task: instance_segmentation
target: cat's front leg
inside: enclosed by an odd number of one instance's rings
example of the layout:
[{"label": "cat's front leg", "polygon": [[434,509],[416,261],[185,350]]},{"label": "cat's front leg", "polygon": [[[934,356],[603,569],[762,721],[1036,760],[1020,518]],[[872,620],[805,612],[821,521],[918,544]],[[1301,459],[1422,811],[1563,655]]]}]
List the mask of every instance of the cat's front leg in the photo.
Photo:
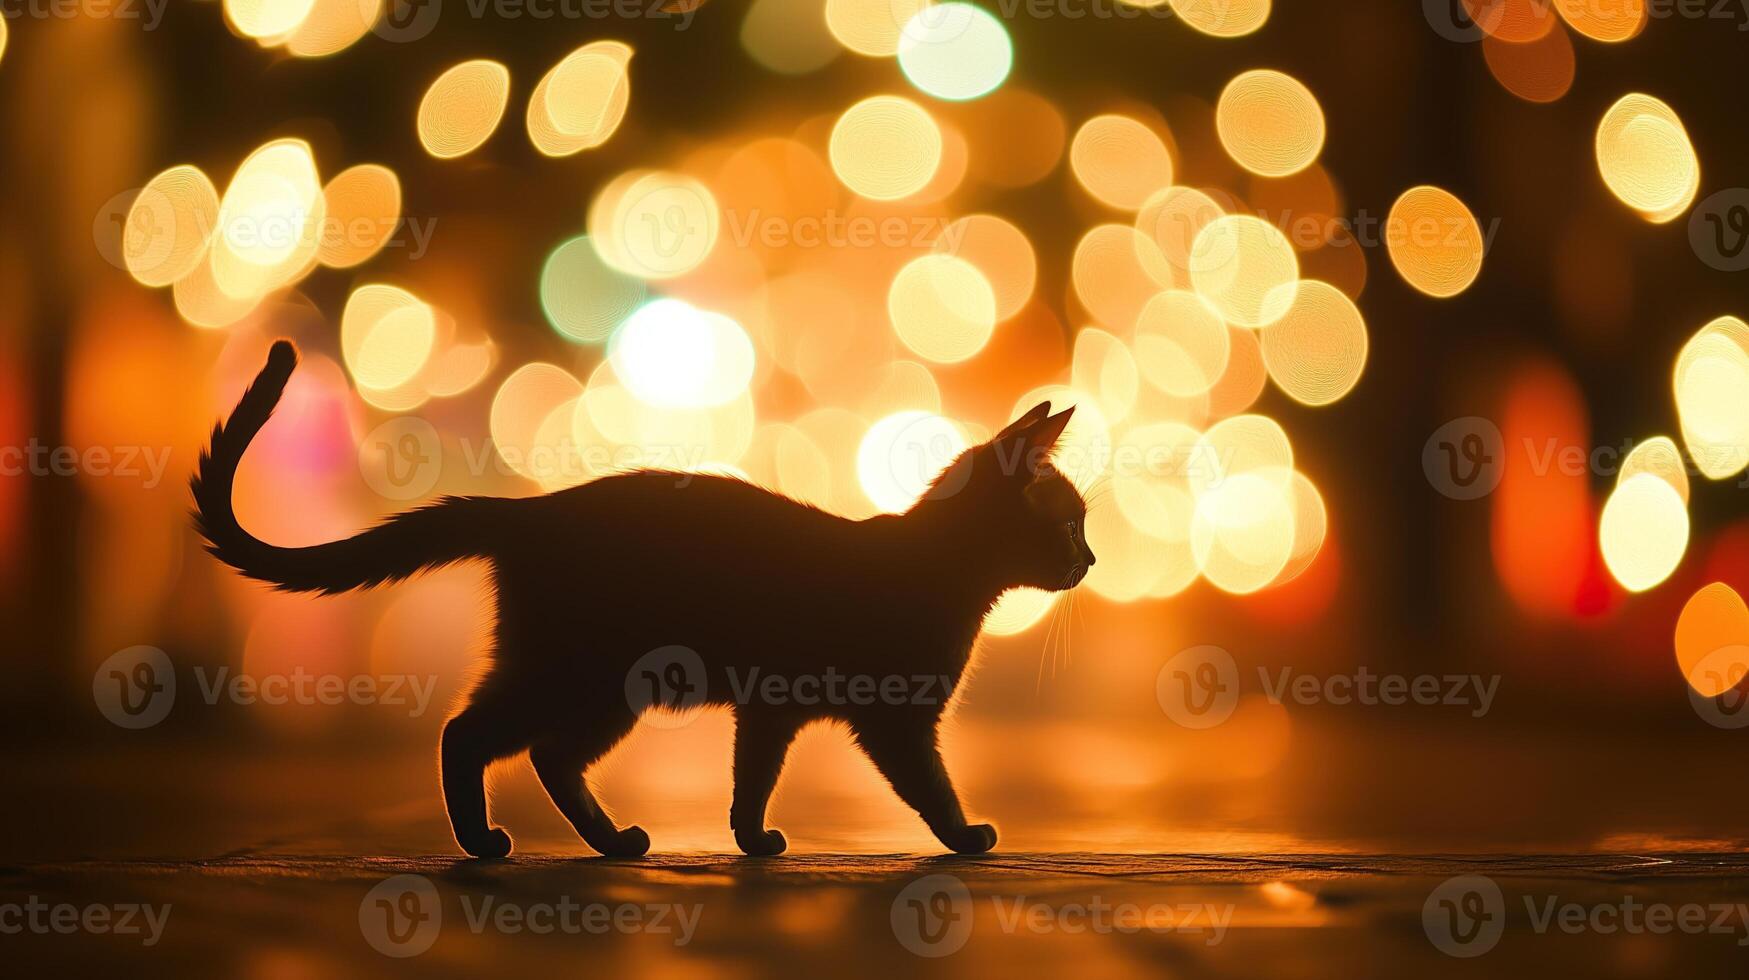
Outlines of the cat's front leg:
[{"label": "cat's front leg", "polygon": [[764,827],[768,804],[798,726],[790,720],[773,717],[744,707],[737,715],[734,756],[734,793],[730,818],[737,845],[749,856],[772,856],[784,853],[788,843],[781,831]]},{"label": "cat's front leg", "polygon": [[865,719],[852,725],[858,742],[899,796],[916,810],[943,845],[960,854],[981,854],[993,848],[998,835],[990,824],[968,824],[956,792],[938,751],[935,718],[902,717]]}]

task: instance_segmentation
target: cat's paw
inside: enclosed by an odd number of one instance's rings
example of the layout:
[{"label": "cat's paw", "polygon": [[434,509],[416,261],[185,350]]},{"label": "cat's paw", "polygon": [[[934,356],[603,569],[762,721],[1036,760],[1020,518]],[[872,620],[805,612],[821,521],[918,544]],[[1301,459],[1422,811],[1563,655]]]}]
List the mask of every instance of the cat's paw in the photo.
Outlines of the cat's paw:
[{"label": "cat's paw", "polygon": [[774,829],[748,834],[739,832],[735,834],[737,844],[746,855],[754,857],[775,856],[784,853],[787,848],[787,840],[780,831]]},{"label": "cat's paw", "polygon": [[494,859],[506,857],[512,850],[512,839],[502,828],[490,828],[482,837],[463,839],[458,836],[458,842],[467,853],[475,858]]},{"label": "cat's paw", "polygon": [[965,826],[938,834],[943,844],[958,854],[981,854],[989,851],[996,845],[997,835],[995,828],[989,824],[977,824]]},{"label": "cat's paw", "polygon": [[634,825],[618,831],[614,838],[598,849],[604,857],[619,858],[635,858],[644,856],[649,851],[651,844],[650,836],[640,827]]}]

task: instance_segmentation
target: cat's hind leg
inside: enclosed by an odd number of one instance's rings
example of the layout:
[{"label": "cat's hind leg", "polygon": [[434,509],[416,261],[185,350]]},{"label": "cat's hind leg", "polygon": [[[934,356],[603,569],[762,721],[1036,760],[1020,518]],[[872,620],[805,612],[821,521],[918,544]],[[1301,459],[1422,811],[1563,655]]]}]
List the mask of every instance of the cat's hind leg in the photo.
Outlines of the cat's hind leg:
[{"label": "cat's hind leg", "polygon": [[504,830],[489,825],[483,773],[491,763],[528,748],[530,737],[526,712],[503,697],[483,697],[477,692],[472,703],[446,723],[441,738],[441,775],[444,800],[457,843],[471,856],[482,858],[501,858],[511,853],[512,840]]},{"label": "cat's hind leg", "polygon": [[640,857],[649,851],[650,837],[640,826],[619,829],[598,803],[587,785],[585,770],[624,737],[636,720],[628,712],[601,715],[592,725],[581,728],[574,723],[565,730],[537,741],[531,749],[530,758],[538,778],[555,805],[589,846],[607,857]]},{"label": "cat's hind leg", "polygon": [[798,725],[787,719],[772,718],[749,710],[737,713],[734,750],[733,795],[730,819],[737,845],[749,856],[773,856],[784,852],[788,844],[782,833],[776,829],[767,830],[764,825],[769,800],[780,774],[789,747],[798,729]]},{"label": "cat's hind leg", "polygon": [[963,855],[988,852],[996,844],[996,830],[989,824],[968,824],[937,747],[935,719],[926,720],[907,717],[853,723],[856,740],[903,801],[915,809],[938,839],[950,849]]}]

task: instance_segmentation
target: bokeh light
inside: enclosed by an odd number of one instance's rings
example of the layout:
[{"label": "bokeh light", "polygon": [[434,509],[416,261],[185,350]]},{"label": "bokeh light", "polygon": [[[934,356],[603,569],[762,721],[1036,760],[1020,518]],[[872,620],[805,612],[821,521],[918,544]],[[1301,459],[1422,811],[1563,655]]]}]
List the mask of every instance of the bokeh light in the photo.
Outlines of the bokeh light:
[{"label": "bokeh light", "polygon": [[1664,581],[1679,565],[1687,546],[1689,531],[1689,520],[1686,505],[1673,486],[1655,474],[1639,473],[1622,479],[1611,493],[1602,510],[1599,539],[1604,561],[1612,576],[1625,588],[1634,592],[1645,591]]},{"label": "bokeh light", "polygon": [[[832,35],[848,50],[870,57],[889,57],[898,53],[904,28],[916,14],[929,6],[929,0],[826,0],[824,9],[825,23]],[[807,16],[819,16],[812,11]]]},{"label": "bokeh light", "polygon": [[1289,241],[1276,226],[1251,215],[1226,215],[1211,222],[1198,233],[1189,260],[1191,281],[1197,292],[1234,325],[1256,328],[1267,326],[1284,316],[1295,300],[1299,275],[1298,259]]},{"label": "bokeh light", "polygon": [[1195,465],[1188,471],[1189,484],[1199,498],[1234,477],[1245,474],[1262,473],[1286,487],[1291,480],[1294,460],[1292,445],[1286,432],[1277,421],[1265,415],[1245,414],[1222,419],[1204,432],[1195,446],[1193,460]]},{"label": "bokeh light", "polygon": [[1189,286],[1190,257],[1198,236],[1205,227],[1225,214],[1224,209],[1208,194],[1195,188],[1174,185],[1157,191],[1150,195],[1136,215],[1135,228],[1152,241],[1169,268],[1174,280]]},{"label": "bokeh light", "polygon": [[1571,39],[1566,30],[1558,25],[1541,39],[1528,42],[1504,41],[1490,35],[1482,40],[1482,53],[1490,72],[1503,87],[1518,97],[1534,103],[1550,103],[1558,100],[1568,92],[1575,80],[1576,58]]},{"label": "bokeh light", "polygon": [[361,264],[377,254],[389,240],[401,219],[402,193],[400,183],[394,172],[379,164],[359,164],[343,171],[330,180],[323,190],[327,216],[318,250],[318,261],[331,268],[350,268]]},{"label": "bokeh light", "polygon": [[1291,470],[1265,468],[1233,473],[1198,493],[1191,535],[1193,553],[1202,575],[1214,586],[1231,594],[1246,594],[1262,589],[1281,576],[1293,554],[1295,541],[1295,507]]},{"label": "bokeh light", "polygon": [[943,364],[964,361],[979,352],[988,343],[997,321],[996,294],[990,283],[972,263],[953,255],[931,254],[912,260],[895,274],[888,292],[887,309],[894,332],[907,347],[928,360]]},{"label": "bokeh light", "polygon": [[625,274],[607,264],[598,253],[589,237],[585,235],[566,240],[550,254],[542,270],[539,288],[542,308],[551,326],[564,337],[580,343],[602,343],[647,298],[643,280]]},{"label": "bokeh light", "polygon": [[997,636],[1009,636],[1023,633],[1041,621],[1052,608],[1061,594],[1031,587],[1023,587],[1008,590],[1002,594],[983,620],[982,631],[987,634]]},{"label": "bokeh light", "polygon": [[1702,697],[1715,697],[1737,687],[1749,667],[1749,609],[1740,595],[1726,582],[1713,582],[1697,590],[1686,602],[1678,618],[1674,633],[1675,655],[1683,676],[1692,689]]},{"label": "bokeh light", "polygon": [[860,101],[845,111],[832,129],[828,150],[833,170],[845,186],[861,196],[876,200],[897,200],[917,193],[928,184],[942,162],[942,132],[928,112],[910,100],[895,96],[876,96]]},{"label": "bokeh light", "polygon": [[1165,290],[1151,298],[1137,319],[1134,338],[1136,361],[1142,378],[1165,393],[1178,397],[1192,397],[1206,393],[1226,371],[1231,351],[1228,326],[1218,312],[1196,293],[1180,290]]},{"label": "bokeh light", "polygon": [[[1205,0],[1168,0],[1177,17],[1196,30],[1213,36],[1227,38],[1239,37],[1255,32],[1265,24],[1271,11],[1272,0],[1222,0],[1216,3]],[[1148,7],[1153,4],[1137,4]]]},{"label": "bokeh light", "polygon": [[631,171],[607,183],[590,204],[586,224],[597,253],[608,265],[628,275],[657,280],[679,277],[699,267],[717,245],[721,224],[720,209],[710,189],[693,177],[670,171]]},{"label": "bokeh light", "polygon": [[155,287],[170,285],[194,271],[206,256],[211,239],[219,224],[219,199],[215,187],[203,171],[191,165],[180,165],[163,171],[150,179],[130,206],[125,221],[122,241],[124,262],[130,274],[143,285]]},{"label": "bokeh light", "polygon": [[1553,0],[1554,8],[1571,28],[1592,40],[1613,43],[1632,39],[1643,30],[1649,19],[1649,8],[1646,0],[1612,0],[1608,3],[1600,3],[1595,0]]},{"label": "bokeh light", "polygon": [[207,329],[227,327],[248,315],[258,307],[263,297],[257,294],[234,298],[222,290],[214,278],[211,249],[207,253],[192,271],[175,282],[172,290],[174,303],[179,315],[191,325]]},{"label": "bokeh light", "polygon": [[1006,320],[1022,310],[1032,296],[1037,274],[1037,260],[1032,244],[1021,229],[1006,219],[991,214],[974,214],[957,219],[945,228],[932,247],[935,252],[957,256],[968,261],[982,273],[991,286],[995,296],[997,321]]},{"label": "bokeh light", "polygon": [[290,34],[310,14],[315,0],[224,0],[223,7],[227,20],[241,35],[255,39],[268,39]]},{"label": "bokeh light", "polygon": [[1600,174],[1612,194],[1653,223],[1666,223],[1686,211],[1698,192],[1700,177],[1699,161],[1682,122],[1669,105],[1651,96],[1634,92],[1621,98],[1604,113],[1595,135],[1595,155]]},{"label": "bokeh light", "polygon": [[629,70],[632,48],[621,42],[604,40],[585,44],[562,59],[540,79],[530,97],[524,121],[531,141],[541,154],[559,158],[602,145],[616,132],[628,109],[631,91]]},{"label": "bokeh light", "polygon": [[1674,441],[1666,436],[1657,436],[1643,441],[1634,446],[1623,461],[1617,475],[1618,484],[1640,473],[1649,473],[1665,481],[1676,491],[1686,505],[1690,500],[1690,484],[1681,453]]},{"label": "bokeh light", "polygon": [[637,398],[652,406],[675,408],[705,408],[722,405],[745,394],[754,372],[755,352],[750,339],[738,323],[724,315],[699,309],[678,299],[666,298],[649,302],[636,310],[610,338],[610,362],[619,381]]},{"label": "bokeh light", "polygon": [[1127,417],[1136,404],[1140,380],[1136,361],[1131,351],[1119,337],[1097,327],[1088,326],[1076,333],[1071,359],[1071,386],[1094,397],[1108,423],[1119,423]]},{"label": "bokeh light", "polygon": [[299,139],[280,139],[262,145],[240,164],[220,201],[218,227],[209,256],[215,283],[227,296],[237,299],[261,296],[309,271],[317,252],[325,214],[325,197],[309,143]]},{"label": "bokeh light", "polygon": [[1139,210],[1151,195],[1172,183],[1174,163],[1161,136],[1141,122],[1126,115],[1108,114],[1091,118],[1076,131],[1070,147],[1070,164],[1076,178],[1089,194],[1111,207],[1128,211]]},{"label": "bokeh light", "polygon": [[459,157],[475,151],[488,140],[501,121],[508,103],[510,83],[509,71],[504,65],[486,58],[461,63],[446,70],[428,87],[419,105],[416,122],[419,140],[427,152],[441,160]]},{"label": "bokeh light", "polygon": [[1345,396],[1359,380],[1368,356],[1368,336],[1365,322],[1353,301],[1333,286],[1318,280],[1300,280],[1294,300],[1285,314],[1261,332],[1262,355],[1270,377],[1282,391],[1300,403],[1313,406],[1329,405]]},{"label": "bokeh light", "polygon": [[960,101],[978,98],[996,89],[1007,77],[1013,62],[1013,46],[1005,28],[994,16],[977,6],[956,1],[927,5],[913,15],[903,28],[897,52],[898,64],[909,81],[921,91],[939,99]]},{"label": "bokeh light", "polygon": [[489,431],[499,458],[519,474],[537,482],[552,475],[552,468],[541,465],[535,452],[542,429],[550,418],[577,404],[583,393],[583,387],[570,373],[555,365],[543,362],[532,362],[519,367],[503,380],[493,399],[489,414]]},{"label": "bokeh light", "polygon": [[1394,203],[1385,222],[1385,243],[1393,265],[1408,284],[1427,295],[1439,298],[1453,297],[1468,288],[1480,273],[1486,247],[1480,227],[1470,209],[1454,195],[1438,187],[1423,185],[1407,189]]},{"label": "bokeh light", "polygon": [[1129,334],[1144,307],[1155,294],[1174,285],[1171,271],[1155,244],[1129,225],[1103,224],[1090,229],[1080,240],[1071,258],[1071,281],[1076,297],[1095,319],[1116,333]]},{"label": "bokeh light", "polygon": [[360,386],[382,392],[392,391],[413,380],[430,357],[436,340],[436,315],[430,306],[405,289],[387,284],[367,284],[353,291],[342,313],[340,334],[342,354],[348,371]]},{"label": "bokeh light", "polygon": [[874,423],[860,441],[856,457],[856,476],[862,491],[879,510],[890,513],[904,512],[919,500],[935,479],[968,445],[965,435],[954,421],[933,413],[912,410],[894,413]]},{"label": "bokeh light", "polygon": [[1461,0],[1464,16],[1487,36],[1506,43],[1521,44],[1532,43],[1544,37],[1558,26],[1558,20],[1547,0]]},{"label": "bokeh light", "polygon": [[1698,470],[1712,480],[1727,479],[1749,466],[1749,324],[1733,316],[1721,316],[1703,326],[1680,350],[1673,373],[1673,389],[1683,440]]},{"label": "bokeh light", "polygon": [[1216,112],[1217,131],[1222,145],[1235,162],[1253,173],[1269,177],[1284,177],[1301,171],[1314,162],[1321,151],[1325,137],[1325,117],[1317,99],[1303,83],[1279,71],[1260,69],[1243,73],[1232,80],[1220,94]]},{"label": "bokeh light", "polygon": [[285,40],[285,49],[299,58],[319,58],[339,53],[363,38],[377,21],[382,11],[383,0],[315,0],[310,12]]}]

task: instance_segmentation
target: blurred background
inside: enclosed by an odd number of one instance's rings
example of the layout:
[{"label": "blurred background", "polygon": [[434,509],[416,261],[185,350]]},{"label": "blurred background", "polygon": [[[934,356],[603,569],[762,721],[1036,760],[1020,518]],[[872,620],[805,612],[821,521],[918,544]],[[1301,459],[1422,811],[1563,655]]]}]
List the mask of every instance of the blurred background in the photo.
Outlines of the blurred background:
[{"label": "blurred background", "polygon": [[[1749,232],[1749,145],[1737,99],[1748,10],[1682,16],[1636,4],[1192,2],[1140,7],[1090,0],[907,7],[908,0],[723,0],[675,5],[188,1],[63,15],[8,6],[0,58],[0,448],[0,607],[7,779],[36,802],[8,809],[0,857],[203,855],[259,846],[356,853],[450,852],[433,760],[439,727],[487,642],[493,608],[483,568],[461,566],[369,594],[320,599],[270,594],[206,557],[189,525],[186,481],[204,441],[281,336],[298,342],[304,362],[238,474],[242,523],[275,544],[320,543],[444,492],[530,496],[640,464],[729,473],[856,517],[907,507],[939,462],[1045,396],[1078,405],[1066,465],[1088,493],[1096,571],[1070,599],[1010,594],[993,614],[946,749],[971,810],[1002,827],[1004,848],[1167,851],[1718,847],[1740,839],[1738,683],[1749,632],[1749,531],[1742,488],[1749,368],[1741,237]],[[728,850],[730,718],[709,712],[682,724],[644,724],[595,775],[598,795],[667,850]],[[837,729],[812,728],[795,747],[771,817],[797,850],[931,850],[934,842]],[[1472,677],[1495,688],[1490,703],[1370,704],[1272,698],[1261,676],[1354,677]],[[105,716],[112,658],[145,645],[175,665],[176,702],[159,723],[133,731]],[[497,817],[525,849],[582,850],[520,760],[499,767]],[[1208,644],[1231,656],[1225,721],[1187,726],[1168,662]],[[381,696],[271,705],[206,690],[237,677],[366,679]]]}]

